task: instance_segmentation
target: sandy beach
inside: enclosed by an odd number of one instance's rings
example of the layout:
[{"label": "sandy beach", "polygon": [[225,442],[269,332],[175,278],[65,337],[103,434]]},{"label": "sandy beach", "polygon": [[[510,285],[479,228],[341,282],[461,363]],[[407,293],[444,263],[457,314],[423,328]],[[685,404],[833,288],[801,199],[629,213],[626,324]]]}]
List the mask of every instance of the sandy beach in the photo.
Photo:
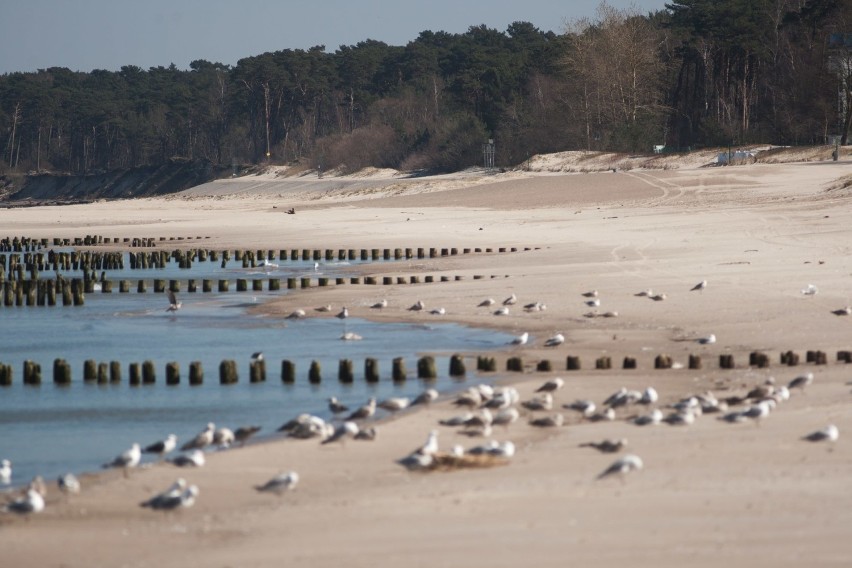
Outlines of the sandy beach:
[{"label": "sandy beach", "polygon": [[[562,377],[567,384],[553,395],[564,426],[538,429],[527,422],[548,412],[524,412],[518,423],[493,429],[493,439],[514,441],[518,452],[503,466],[445,472],[411,472],[396,464],[438,427],[441,450],[483,443],[437,421],[461,413],[448,394],[432,405],[379,421],[376,441],[322,446],[316,440],[281,439],[208,455],[207,466],[187,472],[166,464],[132,472],[126,479],[117,470],[83,478],[83,493],[66,499],[50,486],[45,511],[25,519],[0,514],[0,548],[3,566],[62,567],[483,566],[848,566],[852,558],[852,493],[848,490],[852,463],[852,366],[836,362],[836,352],[852,349],[852,317],[831,313],[852,303],[852,189],[835,187],[852,172],[852,159],[717,167],[687,157],[664,168],[575,173],[539,157],[534,171],[481,172],[409,179],[390,171],[343,178],[270,174],[212,182],[167,198],[0,210],[4,236],[193,237],[172,246],[226,249],[456,247],[496,251],[364,266],[361,273],[373,276],[450,276],[451,281],[387,286],[346,285],[295,291],[257,308],[275,318],[320,305],[347,306],[353,315],[380,321],[446,321],[530,334],[529,345],[509,347],[497,354],[499,373],[478,374],[470,357],[465,386],[486,381],[515,386],[526,401],[547,378]],[[814,383],[781,403],[763,420],[728,423],[707,412],[686,426],[635,426],[630,419],[651,409],[640,404],[617,408],[615,420],[592,422],[561,406],[582,398],[601,403],[618,388],[658,390],[661,411],[685,397],[712,391],[719,399],[743,395],[772,378],[778,387],[809,371]],[[200,486],[195,506],[164,515],[137,505],[181,476]],[[256,492],[252,487],[287,469],[300,472],[299,487],[281,497]],[[628,451],[642,457],[644,468],[621,479],[595,477]],[[626,450],[609,455],[579,445],[609,438],[628,438]],[[837,443],[809,443],[801,437],[832,423],[840,429]],[[519,302],[503,317],[477,305],[488,297],[500,302],[514,292]],[[758,350],[770,356],[769,368],[749,367],[749,354]],[[507,357],[523,357],[525,373],[503,373]],[[678,368],[654,371],[655,356],[669,354]],[[780,365],[779,356],[789,350],[802,355],[798,367]],[[804,362],[808,349],[827,353],[826,366]],[[719,369],[719,355],[733,355],[737,368]],[[582,293],[596,289],[601,306],[588,306]],[[545,347],[545,340],[558,332],[567,338],[561,346]],[[580,357],[582,370],[566,371],[567,356]],[[611,357],[611,370],[595,370],[596,358]],[[702,369],[686,368],[690,354],[702,356]],[[547,310],[525,313],[523,304],[543,302]],[[637,370],[621,369],[624,357],[636,358]],[[534,370],[541,360],[552,361],[552,373]],[[423,313],[406,310],[419,299],[428,307]],[[368,307],[385,297],[389,306],[379,312]],[[636,295],[650,288],[662,301]],[[425,313],[436,306],[446,308],[443,317]],[[697,340],[712,334],[717,342],[701,345]],[[811,283],[819,294],[801,293]],[[702,279],[707,289],[690,291]]]}]

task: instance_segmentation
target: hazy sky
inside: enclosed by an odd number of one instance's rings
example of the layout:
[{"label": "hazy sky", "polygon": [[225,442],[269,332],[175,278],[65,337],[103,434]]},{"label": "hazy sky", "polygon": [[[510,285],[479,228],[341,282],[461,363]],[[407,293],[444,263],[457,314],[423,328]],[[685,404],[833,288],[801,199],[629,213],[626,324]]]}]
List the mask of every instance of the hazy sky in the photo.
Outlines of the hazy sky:
[{"label": "hazy sky", "polygon": [[[304,49],[323,44],[329,52],[370,38],[402,47],[425,30],[463,33],[471,26],[482,25],[503,31],[514,21],[530,22],[541,30],[561,33],[567,20],[593,15],[600,0],[359,0],[68,0],[0,0],[0,73],[59,67],[88,72],[94,69],[118,70],[122,65],[135,65],[145,69],[173,64],[185,70],[191,61],[201,59],[233,65],[241,58],[284,49]],[[623,9],[634,4],[642,13],[663,8],[666,0],[608,0],[610,5]]]}]

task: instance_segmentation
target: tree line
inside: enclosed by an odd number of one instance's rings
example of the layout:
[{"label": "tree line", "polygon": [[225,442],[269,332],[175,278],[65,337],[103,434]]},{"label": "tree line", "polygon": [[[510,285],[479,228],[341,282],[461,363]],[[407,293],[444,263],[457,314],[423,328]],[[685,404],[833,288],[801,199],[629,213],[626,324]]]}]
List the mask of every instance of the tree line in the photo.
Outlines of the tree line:
[{"label": "tree line", "polygon": [[218,164],[296,163],[304,167],[353,171],[369,166],[428,171],[450,171],[482,163],[483,142],[495,140],[497,165],[514,167],[535,154],[577,149],[647,152],[658,144],[671,149],[751,143],[822,144],[838,134],[845,144],[852,122],[852,0],[679,0],[646,14],[601,3],[593,17],[568,21],[561,33],[545,32],[526,22],[512,23],[504,32],[477,25],[460,34],[426,31],[403,47],[369,39],[328,53],[322,45],[307,50],[287,49],[242,59],[234,66],[202,60],[193,61],[189,68],[124,66],[118,71],[75,72],[61,67],[0,75],[1,172],[52,171],[86,173],[200,158]]}]

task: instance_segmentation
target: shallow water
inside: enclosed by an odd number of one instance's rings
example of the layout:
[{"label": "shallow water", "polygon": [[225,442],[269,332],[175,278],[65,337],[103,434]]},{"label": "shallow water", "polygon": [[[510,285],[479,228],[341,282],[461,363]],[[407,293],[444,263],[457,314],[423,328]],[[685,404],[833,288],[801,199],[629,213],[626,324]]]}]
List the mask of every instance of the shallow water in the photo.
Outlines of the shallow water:
[{"label": "shallow water", "polygon": [[[439,377],[432,386],[442,390],[455,384],[447,375],[449,354],[455,351],[485,352],[506,345],[509,335],[430,320],[425,324],[379,324],[351,317],[344,323],[333,317],[286,321],[245,314],[247,306],[285,292],[182,293],[183,308],[176,314],[165,313],[166,301],[162,294],[87,294],[84,307],[0,307],[0,361],[13,366],[14,386],[0,388],[0,457],[13,461],[13,485],[24,483],[37,474],[49,479],[67,471],[93,471],[137,441],[144,446],[173,433],[183,442],[198,433],[208,421],[234,429],[247,424],[259,424],[267,435],[301,411],[329,417],[325,399],[333,395],[353,407],[364,403],[370,396],[415,395],[428,386],[416,377],[416,360],[420,353],[445,353],[436,357]],[[121,362],[123,380],[118,384],[86,384],[82,379],[84,360]],[[153,360],[157,375],[157,384],[133,387],[128,384],[128,363]],[[262,350],[268,367],[266,383],[248,383],[250,355]],[[237,385],[218,385],[218,364],[227,358],[237,361],[240,379]],[[54,386],[52,367],[55,358],[65,358],[72,368],[72,385]],[[42,386],[22,385],[22,364],[29,359],[42,365]],[[352,385],[340,384],[336,376],[340,359],[352,359],[356,379]],[[391,381],[392,358],[405,357],[409,380],[399,385]],[[378,359],[381,381],[368,385],[364,379],[364,360],[369,356]],[[188,386],[189,364],[200,360],[206,373],[203,386]],[[286,385],[281,382],[281,360],[292,360],[296,366],[296,384]],[[174,361],[180,364],[181,385],[165,385],[165,364]],[[322,363],[323,384],[311,386],[306,378],[312,360]],[[363,341],[345,342],[339,339],[344,330],[363,335]],[[176,278],[201,278],[194,267]]]}]

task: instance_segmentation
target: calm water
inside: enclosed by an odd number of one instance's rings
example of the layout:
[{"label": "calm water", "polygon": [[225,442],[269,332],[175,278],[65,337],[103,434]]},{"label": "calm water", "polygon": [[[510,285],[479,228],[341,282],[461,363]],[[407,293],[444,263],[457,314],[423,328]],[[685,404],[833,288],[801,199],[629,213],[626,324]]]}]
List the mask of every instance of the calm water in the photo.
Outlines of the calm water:
[{"label": "calm water", "polygon": [[[38,473],[48,479],[66,471],[93,471],[135,442],[146,445],[173,433],[183,442],[198,433],[208,421],[232,428],[257,423],[267,435],[301,411],[329,417],[325,400],[333,394],[351,406],[361,405],[371,396],[416,395],[427,386],[415,377],[417,356],[428,351],[447,355],[436,357],[440,377],[433,385],[440,390],[455,384],[447,377],[448,354],[457,351],[487,351],[505,345],[509,335],[467,328],[424,318],[429,324],[377,324],[350,317],[345,328],[364,337],[360,342],[340,342],[344,323],[328,317],[285,322],[246,314],[246,307],[287,291],[216,294],[180,294],[184,305],[176,315],[165,313],[165,296],[150,292],[143,294],[87,294],[85,307],[1,307],[0,317],[0,362],[13,365],[14,386],[0,388],[0,457],[13,460],[13,485],[24,483]],[[107,278],[224,278],[216,270],[244,273],[240,268],[218,268],[218,263],[203,263],[189,271],[169,267],[163,271],[123,271],[127,274],[107,273]],[[85,384],[82,380],[83,361],[122,362],[122,383],[114,385]],[[153,360],[157,374],[157,384],[131,388],[128,383],[128,363]],[[249,355],[262,350],[267,362],[267,383],[248,383]],[[61,388],[52,384],[52,365],[55,358],[64,358],[72,365],[72,385]],[[235,386],[218,385],[218,364],[225,359],[237,360],[241,380]],[[41,364],[43,385],[39,387],[22,385],[22,361],[31,360]],[[364,381],[363,365],[366,357],[378,358],[382,381],[372,386]],[[390,379],[392,358],[405,356],[409,380],[397,386]],[[350,386],[337,381],[338,362],[344,358],[353,360],[356,381]],[[296,385],[284,385],[279,378],[282,358],[296,363]],[[190,362],[202,361],[206,383],[193,387],[187,385]],[[314,272],[312,263],[281,262],[280,275]],[[165,386],[165,364],[172,361],[180,364],[181,385]],[[323,384],[311,386],[306,379],[311,360],[322,363]],[[346,264],[321,264],[319,271],[332,276],[345,274]]]}]

